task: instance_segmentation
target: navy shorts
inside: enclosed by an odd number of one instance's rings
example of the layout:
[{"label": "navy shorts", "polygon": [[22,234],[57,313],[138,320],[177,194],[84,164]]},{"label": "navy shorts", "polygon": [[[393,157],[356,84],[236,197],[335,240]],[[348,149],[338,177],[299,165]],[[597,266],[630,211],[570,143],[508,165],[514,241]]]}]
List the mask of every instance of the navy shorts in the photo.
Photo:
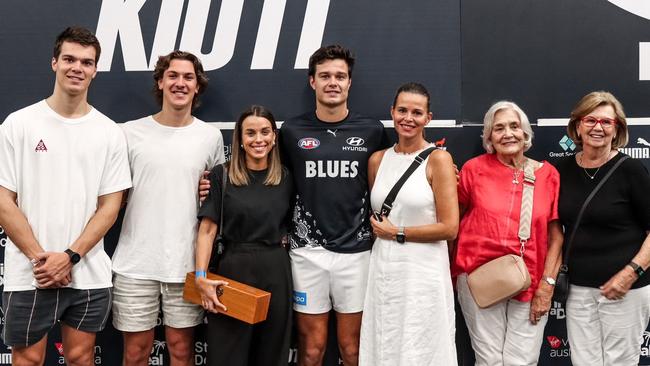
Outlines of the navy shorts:
[{"label": "navy shorts", "polygon": [[61,289],[39,289],[24,291],[4,292],[2,296],[2,302],[5,318],[5,323],[1,335],[5,345],[12,346],[28,346],[36,343],[42,339],[54,326],[59,321],[78,330],[94,333],[100,331],[105,327],[110,310],[112,299],[111,288],[85,289],[59,288]]}]

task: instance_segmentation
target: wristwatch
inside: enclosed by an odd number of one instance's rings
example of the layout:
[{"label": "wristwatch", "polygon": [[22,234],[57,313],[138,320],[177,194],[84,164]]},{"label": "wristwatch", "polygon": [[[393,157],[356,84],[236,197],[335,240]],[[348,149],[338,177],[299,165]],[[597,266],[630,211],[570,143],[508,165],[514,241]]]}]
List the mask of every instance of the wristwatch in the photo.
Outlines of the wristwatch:
[{"label": "wristwatch", "polygon": [[77,264],[81,259],[81,258],[80,254],[77,253],[68,248],[64,252],[69,256],[71,264],[73,265]]},{"label": "wristwatch", "polygon": [[554,286],[556,285],[556,280],[551,277],[547,276],[543,277],[543,280],[549,284],[549,285]]},{"label": "wristwatch", "polygon": [[401,226],[400,226],[396,235],[396,241],[401,244],[404,244],[406,240],[405,233],[404,234],[405,228]]},{"label": "wristwatch", "polygon": [[636,263],[632,261],[629,264],[628,262],[628,266],[630,266],[638,276],[639,277],[643,276],[645,272],[645,271],[641,266]]}]

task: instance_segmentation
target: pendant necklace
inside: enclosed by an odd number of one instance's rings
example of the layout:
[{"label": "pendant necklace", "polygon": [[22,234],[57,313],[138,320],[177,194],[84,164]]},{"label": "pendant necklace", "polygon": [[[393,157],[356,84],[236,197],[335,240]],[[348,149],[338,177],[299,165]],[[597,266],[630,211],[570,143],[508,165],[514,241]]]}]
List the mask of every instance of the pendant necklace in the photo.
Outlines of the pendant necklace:
[{"label": "pendant necklace", "polygon": [[519,177],[521,173],[521,170],[515,169],[513,172],[513,178],[512,183],[516,185],[519,184]]},{"label": "pendant necklace", "polygon": [[524,169],[525,165],[526,165],[527,159],[525,159],[521,167],[522,168],[519,168],[514,164],[512,184],[517,185],[519,184],[519,178]]},{"label": "pendant necklace", "polygon": [[[607,158],[603,164],[599,166],[593,174],[589,174],[589,173],[585,167],[584,168],[582,157],[583,153],[580,153],[579,157],[579,161],[580,165],[585,173],[589,179],[593,180],[598,173],[601,167],[609,160],[609,156],[611,155],[611,151],[607,156]],[[594,168],[589,168],[592,169]]]}]

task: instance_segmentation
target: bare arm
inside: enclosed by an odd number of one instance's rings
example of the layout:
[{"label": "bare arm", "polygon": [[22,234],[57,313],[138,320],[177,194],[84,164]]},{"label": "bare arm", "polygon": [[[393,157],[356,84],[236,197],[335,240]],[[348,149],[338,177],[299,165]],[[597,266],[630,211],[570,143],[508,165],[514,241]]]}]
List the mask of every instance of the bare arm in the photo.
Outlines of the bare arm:
[{"label": "bare arm", "polygon": [[[445,151],[435,150],[429,156],[427,167],[427,173],[435,201],[437,222],[432,224],[405,227],[404,232],[406,237],[409,242],[429,243],[433,241],[444,240],[453,240],[458,233],[459,212],[456,175],[451,155]],[[381,238],[394,240],[399,229],[385,217],[380,223],[371,217],[373,229],[376,235]]]},{"label": "bare arm", "polygon": [[562,261],[563,232],[559,220],[554,220],[548,224],[548,248],[542,278],[539,282],[537,289],[531,302],[531,307],[529,319],[532,324],[537,324],[539,318],[548,312],[551,306],[554,287],[546,282],[543,278],[548,277],[555,279]]},{"label": "bare arm", "polygon": [[384,149],[373,153],[369,159],[368,164],[368,179],[369,189],[372,189],[380,164],[386,150]]},{"label": "bare arm", "polygon": [[0,186],[0,224],[16,247],[30,260],[36,258],[38,254],[44,251],[38,242],[26,217],[18,207],[16,202],[17,198],[17,193]]},{"label": "bare arm", "polygon": [[[195,269],[200,270],[207,271],[212,251],[213,243],[218,231],[218,225],[211,219],[207,217],[203,217],[199,226],[196,245],[195,262]],[[217,312],[217,308],[226,311],[226,308],[219,300],[216,293],[217,286],[228,285],[223,281],[210,280],[204,277],[197,276],[195,280],[201,294],[202,304],[205,309],[211,312]]]},{"label": "bare arm", "polygon": [[[79,237],[71,244],[69,248],[78,253],[83,257],[104,237],[117,218],[122,201],[122,191],[119,191],[98,197],[98,202],[97,209],[86,225]],[[63,252],[43,252],[38,254],[36,258],[43,262],[34,269],[35,278],[39,286],[43,288],[54,287],[65,278],[70,276],[72,268],[72,264],[68,255]]]},{"label": "bare arm", "polygon": [[[629,265],[626,265],[603,285],[600,287],[602,295],[609,299],[618,299],[624,297],[634,283],[638,279],[638,275],[636,273]],[[634,257],[632,261],[646,270],[650,264],[650,232],[646,232],[647,235],[638,253]]]}]

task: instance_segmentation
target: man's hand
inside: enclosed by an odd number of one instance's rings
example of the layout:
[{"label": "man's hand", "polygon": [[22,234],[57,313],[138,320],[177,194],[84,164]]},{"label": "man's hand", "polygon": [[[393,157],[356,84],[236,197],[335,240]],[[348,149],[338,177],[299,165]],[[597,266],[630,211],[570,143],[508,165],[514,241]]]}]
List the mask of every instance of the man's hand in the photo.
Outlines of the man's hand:
[{"label": "man's hand", "polygon": [[199,182],[199,188],[198,186],[199,194],[199,199],[201,203],[206,199],[209,193],[210,187],[210,182],[208,178],[210,172],[208,171],[204,171],[202,177]]},{"label": "man's hand", "polygon": [[39,288],[56,288],[65,286],[70,283],[72,266],[69,255],[63,252],[44,252],[38,254],[36,258],[39,262],[33,269],[34,277]]}]

